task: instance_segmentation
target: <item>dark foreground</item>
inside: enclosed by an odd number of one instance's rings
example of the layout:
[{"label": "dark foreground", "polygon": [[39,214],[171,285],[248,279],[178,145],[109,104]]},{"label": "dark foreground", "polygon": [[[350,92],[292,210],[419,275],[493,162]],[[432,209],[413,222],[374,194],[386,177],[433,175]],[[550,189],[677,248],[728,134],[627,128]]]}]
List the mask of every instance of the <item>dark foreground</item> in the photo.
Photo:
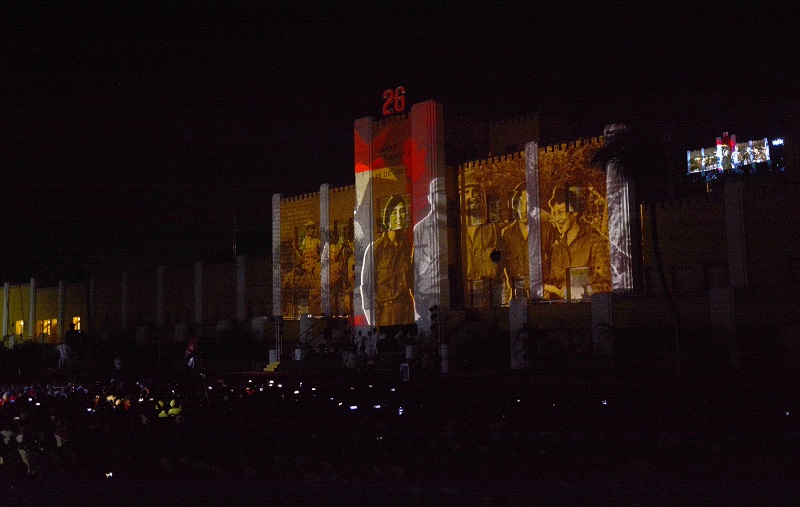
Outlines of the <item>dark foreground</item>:
[{"label": "dark foreground", "polygon": [[[769,375],[725,375],[710,379],[622,373],[610,369],[541,373],[493,372],[448,378],[412,376],[411,382],[401,382],[398,375],[366,372],[334,377],[316,374],[233,374],[205,379],[188,375],[170,379],[81,380],[78,376],[45,378],[13,389],[35,386],[36,393],[1,406],[3,425],[25,434],[30,449],[36,441],[42,456],[33,474],[3,464],[4,502],[15,505],[103,504],[262,505],[267,503],[517,505],[546,504],[789,504],[800,495],[800,426],[800,400],[790,380],[773,381]],[[181,413],[160,417],[159,401],[174,401]],[[53,446],[47,431],[61,434],[63,446]]]}]

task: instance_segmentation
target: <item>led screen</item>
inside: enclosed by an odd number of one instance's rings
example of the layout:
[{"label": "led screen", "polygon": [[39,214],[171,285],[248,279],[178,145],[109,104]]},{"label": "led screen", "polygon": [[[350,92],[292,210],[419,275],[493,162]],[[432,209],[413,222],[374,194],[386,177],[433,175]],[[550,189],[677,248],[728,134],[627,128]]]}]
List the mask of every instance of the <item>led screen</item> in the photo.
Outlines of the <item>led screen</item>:
[{"label": "led screen", "polygon": [[730,142],[726,139],[718,139],[716,146],[695,150],[687,150],[687,170],[689,174],[710,171],[724,171],[741,168],[743,166],[758,164],[770,161],[770,144],[767,138],[736,143],[736,137],[731,135]]}]

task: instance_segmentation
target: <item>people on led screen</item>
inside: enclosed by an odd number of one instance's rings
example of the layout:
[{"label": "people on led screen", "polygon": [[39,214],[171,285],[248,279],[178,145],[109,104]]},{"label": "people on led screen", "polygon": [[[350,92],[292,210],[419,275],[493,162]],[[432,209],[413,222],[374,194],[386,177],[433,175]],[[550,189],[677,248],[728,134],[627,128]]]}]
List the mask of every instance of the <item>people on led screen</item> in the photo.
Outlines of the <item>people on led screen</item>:
[{"label": "people on led screen", "polygon": [[[362,270],[361,291],[364,314],[369,324],[381,326],[410,324],[414,322],[412,248],[405,231],[408,216],[405,203],[400,196],[394,196],[389,199],[381,213],[381,224],[383,231],[378,239],[366,248]],[[374,314],[373,316],[368,299],[371,287],[374,289]]]},{"label": "people on led screen", "polygon": [[525,297],[529,285],[528,228],[527,193],[525,186],[526,182],[521,182],[514,190],[511,201],[511,208],[514,214],[515,218],[501,233],[503,248],[501,259],[505,284],[503,298],[505,304],[513,297]]},{"label": "people on led screen", "polygon": [[567,192],[565,188],[555,188],[549,203],[551,217],[560,236],[553,242],[550,273],[544,284],[544,299],[566,299],[567,270],[571,268],[587,268],[589,273],[589,283],[582,294],[572,295],[573,299],[599,292],[609,292],[611,288],[610,265],[608,245],[601,236],[581,223],[581,213],[580,188],[571,186]]},{"label": "people on led screen", "polygon": [[445,182],[443,177],[432,179],[429,185],[428,201],[430,209],[426,216],[415,225],[413,231],[414,240],[413,257],[415,288],[414,300],[415,304],[415,316],[419,329],[426,330],[430,328],[430,318],[429,309],[434,305],[439,303],[440,285],[446,273],[440,273],[442,253],[439,247],[439,231],[446,231],[446,213],[440,209],[434,209],[438,202],[440,206],[445,206]]},{"label": "people on led screen", "polygon": [[466,278],[472,287],[480,287],[484,294],[477,294],[473,296],[483,301],[473,301],[478,307],[491,300],[488,295],[493,281],[498,277],[498,265],[492,258],[492,252],[500,250],[501,234],[501,224],[488,221],[487,204],[485,189],[469,171],[465,176],[464,191],[464,202],[466,214],[466,242],[464,255],[466,267]]}]

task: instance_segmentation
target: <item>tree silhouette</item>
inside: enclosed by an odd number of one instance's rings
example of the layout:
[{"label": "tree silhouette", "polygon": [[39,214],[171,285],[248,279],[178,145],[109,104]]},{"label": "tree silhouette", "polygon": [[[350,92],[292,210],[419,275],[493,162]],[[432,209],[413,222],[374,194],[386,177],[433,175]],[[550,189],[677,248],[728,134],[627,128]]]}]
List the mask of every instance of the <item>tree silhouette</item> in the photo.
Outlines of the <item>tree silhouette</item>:
[{"label": "tree silhouette", "polygon": [[[640,206],[644,204],[648,208],[651,228],[651,238],[656,266],[661,286],[661,291],[670,309],[675,331],[677,364],[680,369],[679,330],[683,329],[683,322],[666,279],[658,233],[658,225],[655,204],[664,187],[663,176],[666,170],[662,153],[665,145],[664,138],[657,130],[639,125],[610,125],[605,128],[604,146],[596,151],[590,161],[592,166],[603,171],[608,175],[610,171],[618,171],[633,193],[634,205],[631,210],[631,225],[636,228],[640,222]],[[639,247],[632,250],[633,261],[638,269],[634,269],[635,277],[641,278],[642,255]],[[642,287],[641,280],[634,280],[634,287]],[[641,235],[632,234],[633,239]]]}]

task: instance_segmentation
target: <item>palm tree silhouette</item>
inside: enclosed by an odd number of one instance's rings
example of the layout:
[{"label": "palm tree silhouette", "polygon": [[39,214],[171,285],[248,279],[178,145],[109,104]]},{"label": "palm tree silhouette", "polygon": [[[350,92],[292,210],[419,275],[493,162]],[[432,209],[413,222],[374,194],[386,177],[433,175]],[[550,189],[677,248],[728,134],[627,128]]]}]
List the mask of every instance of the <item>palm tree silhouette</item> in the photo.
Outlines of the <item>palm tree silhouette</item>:
[{"label": "palm tree silhouette", "polygon": [[604,133],[604,146],[594,154],[590,162],[592,166],[606,172],[607,180],[620,179],[627,184],[630,197],[631,257],[634,293],[641,293],[643,288],[642,271],[642,256],[641,245],[634,239],[642,236],[639,230],[641,206],[645,205],[648,209],[651,228],[651,240],[662,293],[670,309],[674,328],[677,366],[680,371],[680,358],[679,335],[683,322],[666,279],[658,233],[658,226],[655,203],[663,188],[664,160],[661,155],[664,145],[663,138],[656,130],[639,126],[614,124],[606,127]]}]

